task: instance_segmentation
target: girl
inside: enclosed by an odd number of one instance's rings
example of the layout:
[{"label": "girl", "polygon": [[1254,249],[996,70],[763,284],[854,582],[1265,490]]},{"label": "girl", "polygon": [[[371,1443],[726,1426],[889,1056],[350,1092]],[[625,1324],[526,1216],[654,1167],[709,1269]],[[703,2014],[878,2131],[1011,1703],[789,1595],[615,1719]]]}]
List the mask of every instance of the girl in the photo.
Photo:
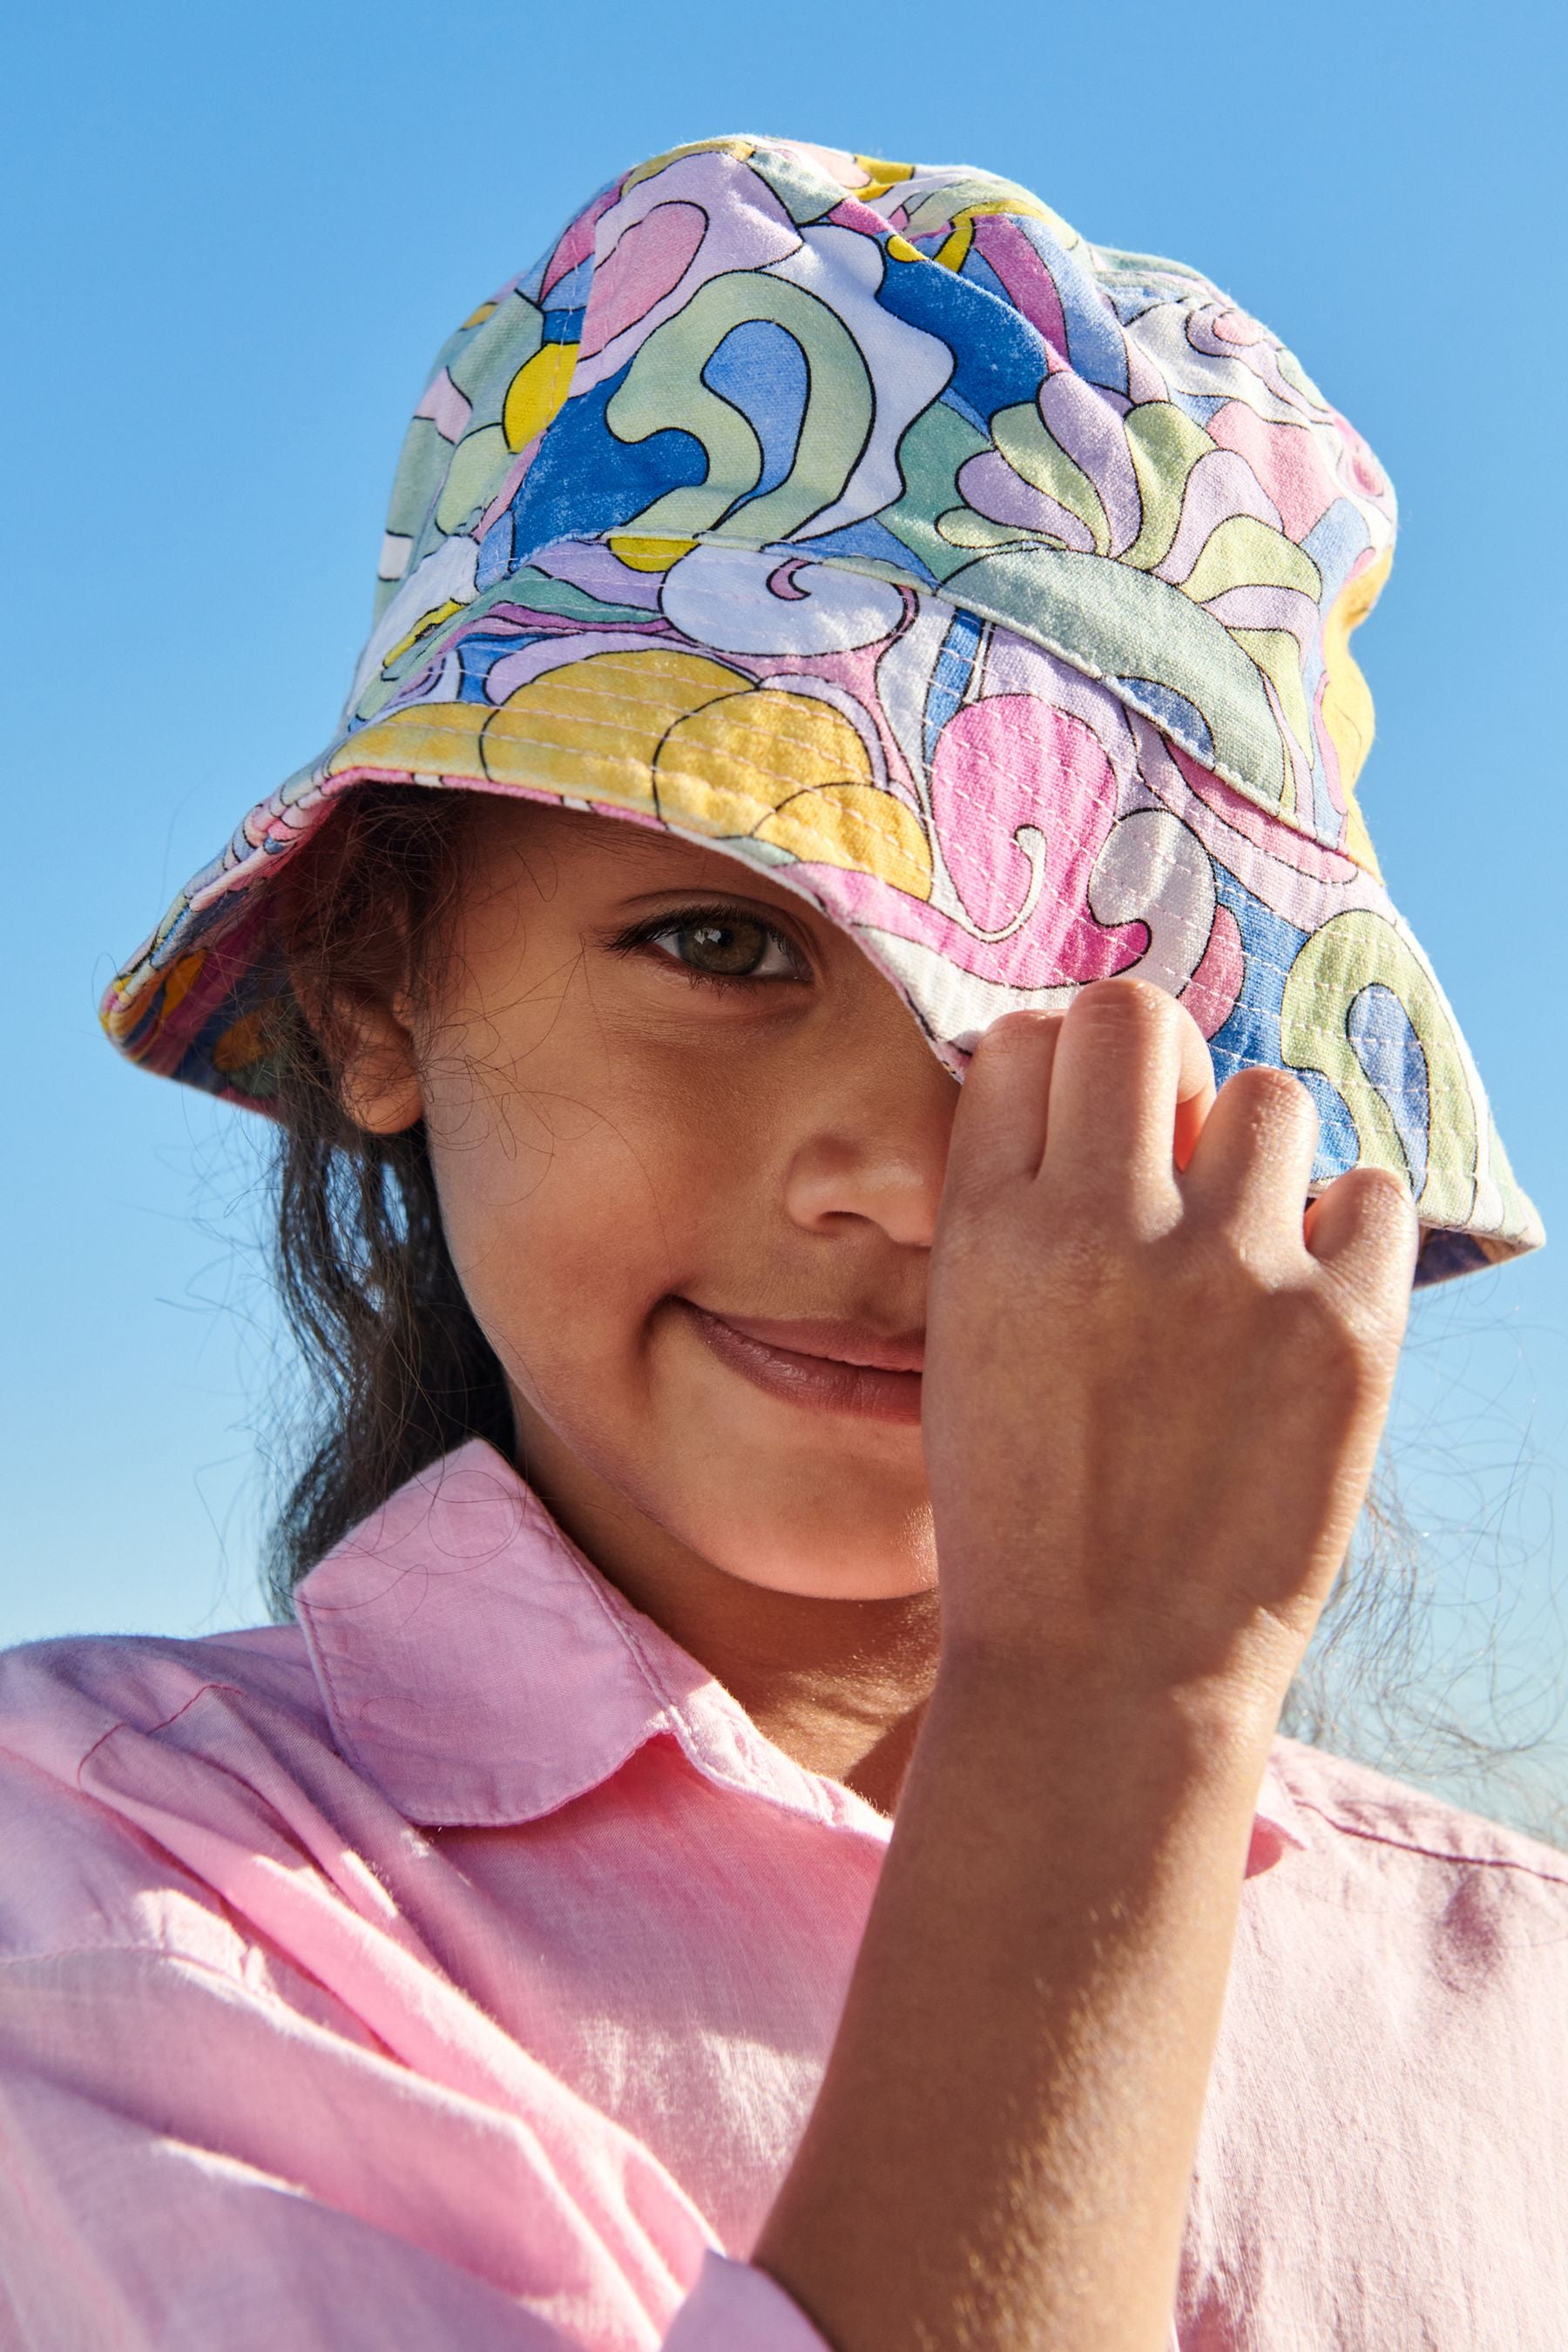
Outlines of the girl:
[{"label": "girl", "polygon": [[1026,191],[968,168],[898,166],[777,141],[721,140],[627,172],[449,342],[416,413],[394,490],[377,622],[334,745],[248,818],[110,992],[107,1026],[131,1056],[279,1118],[282,1285],[325,1399],[276,1542],[277,1624],[202,1641],[78,1640],[5,1663],[4,2315],[11,2346],[776,2352],[1553,2347],[1568,2328],[1568,1863],[1549,1850],[1274,1735],[1363,1496],[1411,1289],[1538,1243],[1446,999],[1385,895],[1353,794],[1372,712],[1347,645],[1388,569],[1394,502],[1373,456],[1275,340],[1185,268],[1088,245]]}]

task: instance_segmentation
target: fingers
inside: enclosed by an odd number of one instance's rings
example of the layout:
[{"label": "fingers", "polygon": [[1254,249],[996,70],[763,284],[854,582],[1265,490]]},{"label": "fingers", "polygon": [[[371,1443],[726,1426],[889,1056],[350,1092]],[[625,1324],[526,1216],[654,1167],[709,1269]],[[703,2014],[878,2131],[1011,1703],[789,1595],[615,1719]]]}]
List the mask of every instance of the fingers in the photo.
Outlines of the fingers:
[{"label": "fingers", "polygon": [[1163,992],[1131,979],[1092,982],[1079,992],[1063,1023],[1054,1064],[1045,1160],[1046,1172],[1088,1190],[1111,1208],[1174,1196],[1174,1168],[1193,1154],[1215,1099],[1212,1063],[1203,1036],[1189,1014]]},{"label": "fingers", "polygon": [[949,1171],[959,1181],[971,1160],[986,1178],[1033,1177],[1044,1154],[1055,1052],[1063,1015],[1022,1011],[1005,1013],[986,1030],[974,1051],[966,1072],[950,1147]]},{"label": "fingers", "polygon": [[1183,1191],[1194,1211],[1206,1211],[1230,1230],[1295,1254],[1301,1248],[1363,1290],[1387,1287],[1395,1297],[1407,1296],[1419,1239],[1418,1224],[1407,1186],[1389,1171],[1355,1169],[1335,1180],[1317,1200],[1306,1202],[1319,1139],[1316,1107],[1306,1087],[1289,1072],[1259,1066],[1239,1072],[1220,1090],[1188,1165]]},{"label": "fingers", "polygon": [[1417,1215],[1406,1184],[1388,1171],[1360,1167],[1341,1176],[1307,1209],[1304,1230],[1306,1247],[1313,1257],[1363,1293],[1387,1290],[1397,1300],[1407,1301],[1421,1235]]},{"label": "fingers", "polygon": [[1189,1204],[1236,1232],[1246,1231],[1256,1239],[1299,1252],[1301,1245],[1303,1212],[1317,1148],[1318,1117],[1313,1098],[1300,1080],[1286,1071],[1256,1066],[1237,1073],[1221,1088],[1187,1168],[1184,1187]]}]

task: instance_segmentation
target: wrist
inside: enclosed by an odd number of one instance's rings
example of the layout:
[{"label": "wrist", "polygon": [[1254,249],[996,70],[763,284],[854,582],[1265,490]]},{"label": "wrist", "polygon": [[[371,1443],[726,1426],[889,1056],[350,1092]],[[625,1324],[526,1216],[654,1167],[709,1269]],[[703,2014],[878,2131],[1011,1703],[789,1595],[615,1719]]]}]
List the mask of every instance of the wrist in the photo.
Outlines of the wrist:
[{"label": "wrist", "polygon": [[1284,1695],[1268,1681],[1235,1673],[1173,1684],[1156,1681],[1108,1657],[1060,1657],[968,1639],[944,1645],[921,1736],[922,1746],[952,1737],[983,1742],[1001,1754],[1016,1751],[1032,1771],[1047,1770],[1054,1785],[1098,1786],[1107,1798],[1116,1787],[1154,1787],[1200,1799],[1253,1804],[1277,1728]]}]

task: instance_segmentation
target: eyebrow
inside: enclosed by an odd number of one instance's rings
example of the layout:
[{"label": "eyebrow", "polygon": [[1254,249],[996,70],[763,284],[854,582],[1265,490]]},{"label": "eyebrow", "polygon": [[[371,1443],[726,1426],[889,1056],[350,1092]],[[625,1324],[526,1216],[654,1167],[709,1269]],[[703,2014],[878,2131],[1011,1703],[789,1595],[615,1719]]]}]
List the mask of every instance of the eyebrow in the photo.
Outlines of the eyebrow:
[{"label": "eyebrow", "polygon": [[[704,898],[748,903],[766,912],[791,915],[797,911],[794,906],[755,897],[744,887],[731,887],[703,879],[682,883],[674,882],[626,895],[616,902],[627,909],[652,900],[671,898]],[[801,898],[799,904],[803,919],[815,911],[807,901]],[[745,868],[742,870],[747,879],[751,878]]]}]

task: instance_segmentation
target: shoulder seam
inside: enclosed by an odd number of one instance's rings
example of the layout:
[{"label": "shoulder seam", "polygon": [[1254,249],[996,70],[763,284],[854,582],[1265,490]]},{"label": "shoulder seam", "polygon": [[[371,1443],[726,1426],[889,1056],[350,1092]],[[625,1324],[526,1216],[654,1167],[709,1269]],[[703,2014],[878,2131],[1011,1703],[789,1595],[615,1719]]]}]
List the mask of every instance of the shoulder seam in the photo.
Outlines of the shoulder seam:
[{"label": "shoulder seam", "polygon": [[1546,1867],[1531,1857],[1505,1855],[1485,1855],[1466,1851],[1446,1850],[1421,1843],[1417,1838],[1353,1823],[1292,1789],[1293,1801],[1341,1833],[1368,1843],[1378,1843],[1437,1861],[1471,1867],[1516,1870],[1545,1883],[1568,1887],[1568,1856],[1563,1857],[1561,1869]]},{"label": "shoulder seam", "polygon": [[80,1788],[83,1774],[99,1749],[121,1730],[131,1730],[142,1738],[154,1738],[175,1723],[201,1699],[216,1691],[228,1692],[239,1697],[246,1696],[242,1687],[229,1680],[216,1677],[205,1681],[168,1715],[153,1724],[142,1726],[123,1716],[107,1727],[83,1753],[76,1767],[76,1783]]}]

